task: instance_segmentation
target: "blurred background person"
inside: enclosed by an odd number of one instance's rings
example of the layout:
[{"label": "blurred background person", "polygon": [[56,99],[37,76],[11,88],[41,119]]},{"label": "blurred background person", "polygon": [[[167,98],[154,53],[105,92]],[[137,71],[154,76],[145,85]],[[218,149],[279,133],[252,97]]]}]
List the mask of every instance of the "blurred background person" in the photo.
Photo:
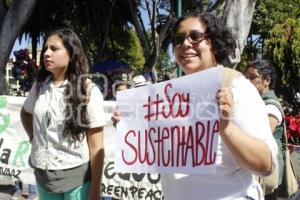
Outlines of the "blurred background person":
[{"label": "blurred background person", "polygon": [[[282,139],[284,132],[284,115],[282,107],[279,100],[276,95],[274,91],[276,84],[277,79],[277,75],[276,71],[272,65],[268,60],[256,59],[248,64],[244,73],[244,74],[251,82],[257,89],[265,103],[271,129],[278,146],[278,157],[277,155],[279,165],[278,182],[279,188],[282,182],[284,165],[282,146]],[[266,200],[277,200],[277,195],[278,187],[273,193],[264,195]]]}]

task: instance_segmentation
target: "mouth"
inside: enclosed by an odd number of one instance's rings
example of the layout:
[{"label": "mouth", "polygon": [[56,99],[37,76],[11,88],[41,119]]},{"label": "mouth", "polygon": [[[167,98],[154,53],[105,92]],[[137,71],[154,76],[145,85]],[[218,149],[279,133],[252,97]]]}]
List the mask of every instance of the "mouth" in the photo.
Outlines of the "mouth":
[{"label": "mouth", "polygon": [[195,53],[184,53],[183,55],[182,53],[180,57],[183,59],[188,59],[192,58],[197,57],[197,54]]},{"label": "mouth", "polygon": [[53,63],[53,62],[49,60],[45,60],[44,63],[45,65],[49,65],[49,64]]}]

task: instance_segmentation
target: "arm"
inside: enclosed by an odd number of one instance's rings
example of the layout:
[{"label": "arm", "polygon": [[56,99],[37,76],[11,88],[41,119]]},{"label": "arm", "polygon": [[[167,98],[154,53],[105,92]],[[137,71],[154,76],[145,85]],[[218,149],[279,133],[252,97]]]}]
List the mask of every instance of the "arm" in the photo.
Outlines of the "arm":
[{"label": "arm", "polygon": [[279,124],[279,123],[278,119],[274,116],[270,114],[268,116],[270,124],[271,129],[273,134],[274,134],[274,131]]},{"label": "arm", "polygon": [[253,137],[245,133],[231,121],[232,105],[232,94],[230,89],[226,88],[227,89],[221,89],[217,94],[217,100],[221,114],[220,127],[220,134],[222,139],[230,150],[233,155],[239,164],[243,167],[260,174],[266,174],[271,172],[272,166],[272,158],[271,151],[268,147],[263,141]]},{"label": "arm", "polygon": [[101,127],[99,128],[93,128],[89,129],[88,134],[88,141],[90,157],[91,173],[91,186],[89,194],[89,200],[100,200],[101,198],[100,189],[101,185],[103,166],[104,160],[104,156],[103,135],[103,128]]},{"label": "arm", "polygon": [[240,165],[250,170],[260,174],[270,174],[272,167],[272,159],[271,152],[266,144],[262,141],[246,134],[234,124],[231,121],[228,126],[224,129],[219,131],[223,140],[234,156]]},{"label": "arm", "polygon": [[30,141],[32,140],[33,136],[33,118],[32,114],[29,113],[25,111],[24,107],[22,107],[20,114],[21,121],[24,128],[28,136]]}]

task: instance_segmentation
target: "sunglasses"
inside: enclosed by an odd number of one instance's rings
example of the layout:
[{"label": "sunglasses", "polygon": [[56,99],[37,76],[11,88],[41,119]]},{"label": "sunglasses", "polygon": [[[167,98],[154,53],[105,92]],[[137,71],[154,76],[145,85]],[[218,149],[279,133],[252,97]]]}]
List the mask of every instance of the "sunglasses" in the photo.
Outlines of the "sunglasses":
[{"label": "sunglasses", "polygon": [[187,35],[184,33],[179,33],[175,34],[172,38],[172,42],[174,46],[181,45],[182,45],[186,38],[187,38],[190,43],[192,44],[196,44],[201,42],[207,38],[207,34],[205,33],[194,30],[187,34]]}]

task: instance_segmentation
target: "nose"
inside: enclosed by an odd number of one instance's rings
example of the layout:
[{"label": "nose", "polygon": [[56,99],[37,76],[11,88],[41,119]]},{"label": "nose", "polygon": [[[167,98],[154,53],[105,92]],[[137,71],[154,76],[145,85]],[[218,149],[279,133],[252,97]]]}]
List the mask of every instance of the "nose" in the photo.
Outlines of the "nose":
[{"label": "nose", "polygon": [[50,56],[51,51],[49,50],[51,49],[47,48],[44,53],[44,57],[46,57]]},{"label": "nose", "polygon": [[183,41],[182,46],[183,47],[188,47],[192,46],[191,42],[189,40],[189,36],[186,36]]}]

